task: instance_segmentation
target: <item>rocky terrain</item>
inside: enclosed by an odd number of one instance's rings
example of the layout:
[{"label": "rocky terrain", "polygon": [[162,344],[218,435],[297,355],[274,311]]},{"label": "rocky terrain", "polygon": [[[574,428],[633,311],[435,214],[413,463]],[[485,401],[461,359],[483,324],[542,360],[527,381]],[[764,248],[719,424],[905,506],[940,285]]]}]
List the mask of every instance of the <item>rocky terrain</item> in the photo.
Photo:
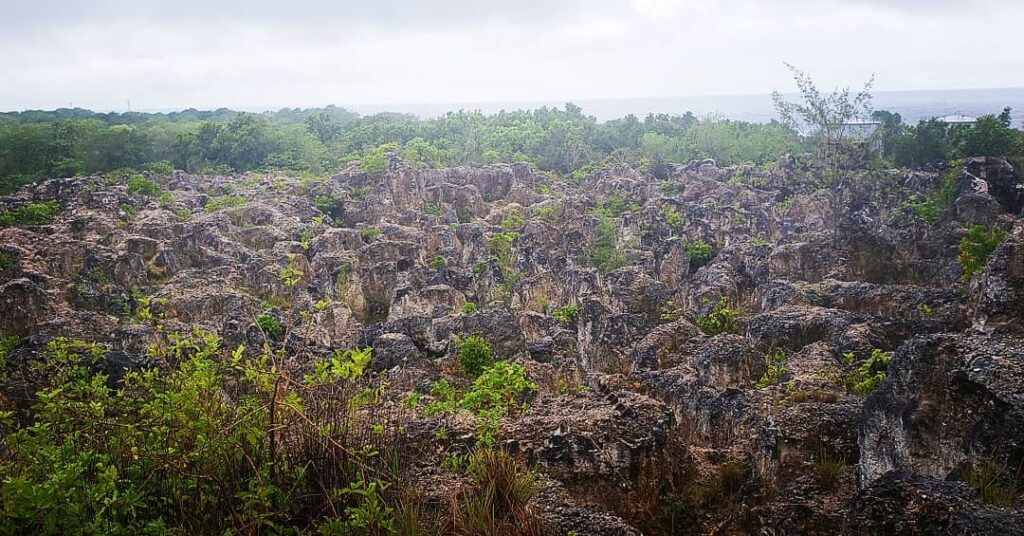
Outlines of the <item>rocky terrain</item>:
[{"label": "rocky terrain", "polygon": [[[24,365],[56,336],[98,341],[106,351],[102,366],[115,378],[125,370],[146,367],[148,346],[163,333],[199,326],[219,334],[227,347],[259,348],[269,335],[256,319],[269,317],[285,329],[269,338],[299,359],[345,348],[372,346],[371,370],[388,376],[393,401],[417,391],[429,400],[431,384],[442,377],[462,386],[455,359],[457,337],[476,333],[488,340],[497,358],[522,364],[538,388],[524,413],[502,417],[498,442],[539,471],[544,488],[533,499],[541,518],[556,534],[1024,534],[1024,512],[1019,501],[1024,451],[1024,189],[1018,174],[1004,159],[970,159],[954,168],[929,171],[862,171],[840,191],[810,187],[796,159],[770,170],[747,167],[720,168],[708,160],[659,170],[659,176],[614,167],[572,183],[516,165],[413,170],[394,157],[384,175],[362,173],[356,165],[330,179],[302,179],[271,174],[150,176],[161,192],[130,189],[128,175],[46,180],[0,200],[0,210],[55,200],[60,209],[51,224],[0,227],[0,335],[20,337],[6,359],[9,370]],[[427,497],[440,498],[459,476],[442,468],[443,459],[471,448],[474,424],[466,415],[446,419],[447,436],[436,435],[439,417],[412,411],[405,429],[418,454],[402,460],[403,475]],[[1007,233],[973,278],[962,278],[960,240],[977,224]],[[910,207],[940,189],[945,176],[956,189],[932,222]],[[998,501],[980,480],[1005,493]]]}]

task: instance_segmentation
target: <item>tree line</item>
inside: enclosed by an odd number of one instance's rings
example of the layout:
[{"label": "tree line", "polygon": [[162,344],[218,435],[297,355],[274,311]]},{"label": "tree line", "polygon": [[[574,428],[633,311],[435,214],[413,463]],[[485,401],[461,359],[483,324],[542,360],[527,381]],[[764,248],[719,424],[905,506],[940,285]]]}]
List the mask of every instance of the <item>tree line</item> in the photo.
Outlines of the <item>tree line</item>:
[{"label": "tree line", "polygon": [[[784,154],[805,152],[815,145],[814,134],[805,135],[788,122],[753,123],[714,117],[699,118],[688,112],[680,115],[650,114],[642,119],[632,115],[601,123],[570,102],[563,107],[484,114],[478,111],[459,111],[424,120],[408,114],[382,113],[364,117],[339,107],[289,109],[255,114],[228,110],[200,111],[193,109],[169,113],[98,113],[80,109],[0,113],[0,192],[8,192],[40,178],[98,173],[125,167],[186,170],[192,172],[271,170],[318,174],[336,171],[355,159],[365,159],[377,168],[384,152],[398,152],[412,165],[439,166],[503,162],[527,162],[540,169],[566,176],[582,174],[616,161],[647,169],[661,162],[684,162],[709,157],[723,165],[772,162]],[[1001,114],[981,117],[975,125],[950,125],[933,119],[908,127],[897,114],[878,110],[872,117],[882,124],[874,135],[880,139],[878,156],[900,166],[913,166],[969,155],[1023,155],[1021,132],[1011,127],[1009,109]]]}]

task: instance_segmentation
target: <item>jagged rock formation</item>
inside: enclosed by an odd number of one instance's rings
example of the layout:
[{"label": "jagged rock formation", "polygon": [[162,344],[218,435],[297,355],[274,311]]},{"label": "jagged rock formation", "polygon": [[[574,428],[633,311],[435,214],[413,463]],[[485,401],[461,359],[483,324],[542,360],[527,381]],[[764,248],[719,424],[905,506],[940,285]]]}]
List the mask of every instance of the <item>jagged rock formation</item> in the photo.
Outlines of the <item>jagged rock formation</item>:
[{"label": "jagged rock formation", "polygon": [[[608,169],[573,185],[517,165],[415,170],[396,160],[382,177],[361,173],[356,166],[323,182],[274,175],[154,177],[174,201],[128,195],[124,182],[100,177],[50,180],[0,200],[0,208],[55,199],[62,209],[51,226],[0,228],[0,334],[25,338],[8,359],[11,368],[29,360],[54,336],[94,339],[110,349],[104,365],[113,373],[142,365],[155,328],[139,319],[139,310],[161,318],[165,331],[197,325],[219,333],[227,345],[262,345],[256,318],[265,313],[286,327],[277,343],[318,351],[372,345],[374,371],[393,371],[394,386],[423,392],[451,370],[457,335],[481,332],[500,358],[522,362],[542,387],[526,414],[501,421],[505,445],[540,469],[551,482],[535,500],[544,518],[561,530],[587,534],[673,533],[899,533],[1024,534],[1024,509],[987,503],[963,475],[983,460],[1016,470],[1024,461],[1024,192],[1018,173],[1003,159],[969,159],[958,172],[956,198],[933,224],[917,216],[906,204],[939,188],[939,173],[889,171],[863,175],[844,195],[844,213],[833,218],[827,193],[803,187],[792,170],[720,169],[708,161],[670,168],[666,182],[627,168]],[[957,246],[967,226],[996,225],[1010,232],[977,276],[961,285]],[[855,394],[836,377],[849,372],[844,353],[863,361],[877,349],[894,355],[885,380],[870,394]],[[741,314],[734,333],[708,334],[698,326],[722,299]],[[443,478],[430,471],[452,447],[433,447],[407,471],[426,486],[443,486]],[[755,387],[771,368],[764,358],[779,349],[787,356],[779,381]],[[688,246],[698,240],[716,246],[703,266]],[[410,425],[430,444],[429,418]],[[471,436],[472,423],[454,423],[455,437]],[[568,305],[578,313],[555,319],[551,312]],[[314,321],[299,313],[317,307],[325,313]]]}]

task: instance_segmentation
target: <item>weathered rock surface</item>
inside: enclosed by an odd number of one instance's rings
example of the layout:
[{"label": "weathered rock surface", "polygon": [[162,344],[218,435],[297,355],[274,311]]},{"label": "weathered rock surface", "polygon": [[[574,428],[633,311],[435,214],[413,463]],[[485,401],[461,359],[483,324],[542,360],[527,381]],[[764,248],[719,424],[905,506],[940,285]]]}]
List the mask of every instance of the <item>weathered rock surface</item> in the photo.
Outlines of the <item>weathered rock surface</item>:
[{"label": "weathered rock surface", "polygon": [[[376,177],[353,168],[326,180],[300,180],[269,174],[152,177],[174,197],[164,202],[127,194],[125,181],[99,178],[51,179],[0,200],[0,210],[33,201],[57,200],[62,209],[50,226],[0,228],[0,335],[22,338],[7,363],[20,367],[58,335],[94,340],[108,349],[100,365],[115,383],[124,372],[146,366],[146,348],[160,333],[199,327],[216,332],[228,345],[278,345],[302,360],[357,346],[374,348],[370,369],[393,380],[395,401],[412,390],[428,397],[431,383],[442,376],[463,388],[471,381],[456,372],[457,337],[478,332],[490,342],[497,358],[522,362],[541,389],[524,413],[502,420],[500,441],[537,468],[546,483],[533,505],[556,532],[584,534],[749,533],[868,534],[889,533],[1018,534],[1024,521],[1019,499],[1004,507],[988,503],[964,475],[984,461],[1012,472],[1024,461],[1024,193],[1019,174],[1003,159],[980,158],[955,169],[956,197],[933,224],[918,217],[906,204],[939,188],[939,172],[860,172],[840,196],[842,213],[831,213],[829,194],[806,186],[795,158],[772,172],[747,166],[722,169],[710,161],[660,166],[657,178],[619,165],[574,182],[558,180],[522,164],[415,170],[392,158],[387,173]],[[438,419],[417,416],[407,426],[425,453],[409,468],[410,478],[441,495],[456,476],[438,469],[442,459],[471,445],[474,423],[452,420],[450,440],[437,441]],[[957,250],[967,227],[996,225],[1009,232],[974,279],[963,285]],[[885,378],[867,397],[854,393],[848,378],[876,349],[893,355]],[[720,300],[738,313],[733,333],[718,333],[709,319]],[[697,240],[714,246],[707,260],[692,259]],[[1020,496],[1020,475],[999,481]],[[282,326],[279,334],[257,324],[263,316]]]}]

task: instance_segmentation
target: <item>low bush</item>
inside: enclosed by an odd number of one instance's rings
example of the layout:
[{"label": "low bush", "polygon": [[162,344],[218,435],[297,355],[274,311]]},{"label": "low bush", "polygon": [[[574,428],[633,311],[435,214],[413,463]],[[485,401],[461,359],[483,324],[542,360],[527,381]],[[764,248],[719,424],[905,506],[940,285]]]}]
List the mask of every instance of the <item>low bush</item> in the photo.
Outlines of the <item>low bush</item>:
[{"label": "low bush", "polygon": [[695,321],[698,327],[707,335],[715,335],[723,333],[739,333],[741,326],[739,320],[741,312],[730,307],[727,299],[722,296],[714,305],[710,313],[697,315]]},{"label": "low bush", "polygon": [[762,389],[771,386],[780,384],[788,373],[786,366],[788,355],[784,349],[780,348],[773,348],[764,358],[766,369],[763,375],[754,384],[755,388]]},{"label": "low bush", "polygon": [[706,264],[711,260],[713,252],[712,246],[703,240],[697,240],[685,244],[683,248],[689,259],[690,270],[695,271]]},{"label": "low bush", "polygon": [[560,307],[559,307],[552,311],[551,316],[558,321],[562,323],[569,324],[576,320],[580,312],[578,306],[572,305],[565,305]]},{"label": "low bush", "polygon": [[57,201],[49,201],[38,203],[29,203],[21,207],[11,210],[0,211],[0,227],[6,227],[14,225],[46,225],[51,223],[55,215],[60,211],[60,207]]},{"label": "low bush", "polygon": [[988,257],[1005,237],[1007,233],[998,227],[992,226],[987,228],[982,225],[973,225],[960,242],[958,260],[962,267],[961,281],[968,282],[979,272],[986,262]]},{"label": "low bush", "polygon": [[478,377],[482,372],[494,362],[491,345],[484,337],[477,335],[462,336],[456,340],[458,361],[464,373],[474,378]]}]

